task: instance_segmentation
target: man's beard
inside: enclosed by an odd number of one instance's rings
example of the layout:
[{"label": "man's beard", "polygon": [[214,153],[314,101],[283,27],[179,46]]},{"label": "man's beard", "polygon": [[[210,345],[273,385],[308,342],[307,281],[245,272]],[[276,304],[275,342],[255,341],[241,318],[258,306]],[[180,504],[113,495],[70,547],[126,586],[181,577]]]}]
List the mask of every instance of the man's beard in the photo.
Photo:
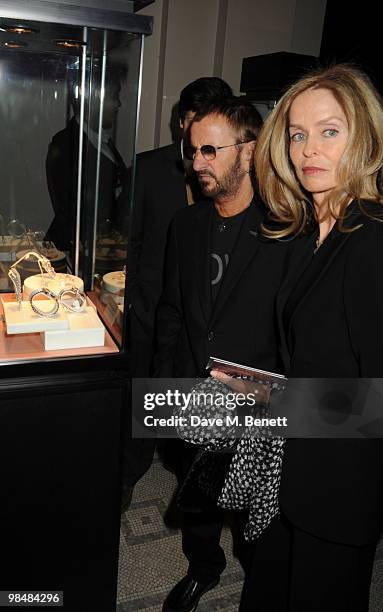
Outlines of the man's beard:
[{"label": "man's beard", "polygon": [[[209,170],[203,170],[196,172],[196,173],[203,195],[212,198],[232,197],[236,195],[240,188],[245,172],[241,171],[240,153],[238,152],[236,158],[232,164],[219,180],[213,172]],[[204,176],[208,175],[215,180],[215,183],[208,182],[204,182]]]}]

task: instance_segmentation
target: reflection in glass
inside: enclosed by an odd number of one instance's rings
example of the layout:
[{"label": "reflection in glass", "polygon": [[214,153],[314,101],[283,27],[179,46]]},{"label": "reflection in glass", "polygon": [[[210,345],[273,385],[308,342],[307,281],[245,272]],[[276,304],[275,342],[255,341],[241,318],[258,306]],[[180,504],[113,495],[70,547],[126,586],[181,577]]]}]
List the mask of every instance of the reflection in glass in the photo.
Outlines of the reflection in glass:
[{"label": "reflection in glass", "polygon": [[[0,291],[10,291],[7,272],[11,264],[28,250],[35,250],[47,257],[58,272],[77,274],[83,279],[85,290],[101,298],[97,306],[113,309],[113,323],[122,320],[123,290],[117,295],[103,287],[102,276],[114,271],[122,271],[126,263],[129,215],[132,193],[132,165],[134,153],[141,41],[141,36],[127,33],[35,22],[22,24],[32,32],[19,33],[15,42],[29,45],[21,50],[3,46],[12,43],[16,33],[7,31],[7,21],[3,19],[0,34],[0,120],[2,139],[0,154],[0,179],[2,187],[0,199]],[[74,46],[57,46],[57,40],[77,42]],[[29,268],[21,271],[21,275],[29,275],[35,271]],[[99,292],[94,278],[99,279]],[[10,20],[8,26],[15,26]]]}]

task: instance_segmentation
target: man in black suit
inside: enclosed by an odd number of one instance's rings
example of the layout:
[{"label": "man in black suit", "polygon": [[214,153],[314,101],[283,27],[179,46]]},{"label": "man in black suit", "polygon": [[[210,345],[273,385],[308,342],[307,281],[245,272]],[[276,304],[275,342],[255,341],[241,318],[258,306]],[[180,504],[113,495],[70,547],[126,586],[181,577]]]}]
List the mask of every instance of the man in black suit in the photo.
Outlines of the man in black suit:
[{"label": "man in black suit", "polygon": [[[93,212],[97,195],[97,232],[100,233],[105,225],[123,234],[127,234],[129,194],[131,183],[131,175],[113,141],[112,133],[120,105],[120,73],[112,68],[107,74],[105,82],[101,136],[101,150],[99,156],[99,119],[97,113],[90,113],[89,120],[84,122],[83,141],[82,196],[81,240],[83,244],[92,240],[93,232]],[[55,215],[46,235],[46,239],[53,241],[58,248],[69,251],[73,243],[76,224],[80,127],[80,102],[76,94],[76,84],[72,82],[70,95],[74,114],[66,127],[54,135],[48,149],[46,164],[47,183]],[[97,194],[95,178],[99,164],[99,186]],[[101,81],[96,88],[96,94],[100,95]],[[90,101],[86,98],[86,109]]]},{"label": "man in black suit", "polygon": [[[166,265],[166,281],[158,311],[158,351],[155,359],[156,375],[160,377],[190,377],[203,376],[209,355],[271,371],[280,371],[277,349],[274,300],[283,273],[286,245],[261,237],[261,225],[265,218],[265,209],[255,194],[253,176],[253,151],[262,120],[258,112],[250,103],[240,98],[218,103],[206,113],[195,117],[190,128],[191,146],[184,146],[184,154],[191,159],[204,196],[211,198],[179,212],[172,223]],[[188,574],[171,590],[163,606],[163,612],[185,612],[195,609],[202,594],[215,586],[226,564],[224,553],[219,543],[224,513],[218,511],[194,514],[185,512],[182,531],[183,551],[189,562]]]},{"label": "man in black suit", "polygon": [[[166,241],[169,225],[175,213],[200,198],[199,185],[192,173],[191,163],[185,165],[182,154],[183,140],[178,139],[176,143],[139,154],[136,159],[135,189],[128,248],[128,288],[130,304],[130,377],[148,377],[151,373],[151,365],[154,348],[154,319],[163,284],[163,270]],[[221,79],[216,77],[202,77],[190,83],[181,91],[178,109],[180,133],[183,138],[195,113],[204,111],[212,101],[232,95],[231,87]],[[154,449],[154,440],[129,439],[125,447],[124,470],[124,491],[123,510],[127,507],[134,485],[150,466]]]}]

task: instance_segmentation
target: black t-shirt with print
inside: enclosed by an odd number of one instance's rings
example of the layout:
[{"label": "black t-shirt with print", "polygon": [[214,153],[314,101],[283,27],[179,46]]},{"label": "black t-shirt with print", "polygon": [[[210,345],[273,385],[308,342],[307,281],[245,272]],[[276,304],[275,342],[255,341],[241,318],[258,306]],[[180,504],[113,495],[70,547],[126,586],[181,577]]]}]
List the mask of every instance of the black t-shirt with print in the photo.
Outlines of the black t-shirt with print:
[{"label": "black t-shirt with print", "polygon": [[229,263],[230,255],[235,244],[243,221],[249,209],[247,208],[238,214],[231,217],[221,217],[215,209],[214,214],[211,232],[211,238],[210,243],[211,247],[210,258],[210,269],[211,289],[212,303],[213,305],[220,289],[222,279],[225,273]]}]

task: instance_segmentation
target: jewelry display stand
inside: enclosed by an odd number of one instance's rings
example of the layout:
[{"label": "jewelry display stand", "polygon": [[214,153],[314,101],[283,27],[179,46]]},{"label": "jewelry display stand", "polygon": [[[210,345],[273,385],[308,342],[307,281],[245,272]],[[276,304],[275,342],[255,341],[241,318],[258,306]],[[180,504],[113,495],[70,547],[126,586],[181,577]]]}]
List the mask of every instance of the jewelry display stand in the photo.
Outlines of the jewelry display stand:
[{"label": "jewelry display stand", "polygon": [[[105,346],[105,329],[93,305],[87,306],[83,312],[77,313],[68,312],[61,305],[54,317],[42,317],[36,314],[32,309],[29,302],[23,301],[20,309],[18,303],[3,301],[3,308],[6,326],[7,334],[24,334],[40,332],[45,350],[62,350],[74,348],[84,348]],[[48,311],[51,307],[51,300],[38,300],[39,308],[43,311],[45,307]]]},{"label": "jewelry display stand", "polygon": [[[69,327],[68,316],[64,309],[60,307],[57,313],[54,317],[42,317],[35,314],[32,309],[28,301],[22,301],[20,309],[18,303],[2,300],[7,334],[21,334],[41,332],[45,332],[51,330],[67,330]],[[45,307],[48,311],[51,307],[51,300],[39,300],[39,306],[43,311]]]},{"label": "jewelry display stand", "polygon": [[52,350],[91,347],[104,346],[105,340],[105,329],[93,306],[87,306],[85,311],[81,313],[66,313],[69,329],[58,331],[46,331],[43,335],[45,350]]},{"label": "jewelry display stand", "polygon": [[124,297],[126,278],[125,272],[120,270],[106,273],[102,278],[101,291],[101,300],[104,304],[108,305],[111,299],[117,304],[124,304]]},{"label": "jewelry display stand", "polygon": [[103,276],[103,282],[104,288],[108,291],[112,293],[119,293],[120,291],[124,291],[125,287],[126,279],[126,274],[122,271],[114,271],[108,273]]}]

